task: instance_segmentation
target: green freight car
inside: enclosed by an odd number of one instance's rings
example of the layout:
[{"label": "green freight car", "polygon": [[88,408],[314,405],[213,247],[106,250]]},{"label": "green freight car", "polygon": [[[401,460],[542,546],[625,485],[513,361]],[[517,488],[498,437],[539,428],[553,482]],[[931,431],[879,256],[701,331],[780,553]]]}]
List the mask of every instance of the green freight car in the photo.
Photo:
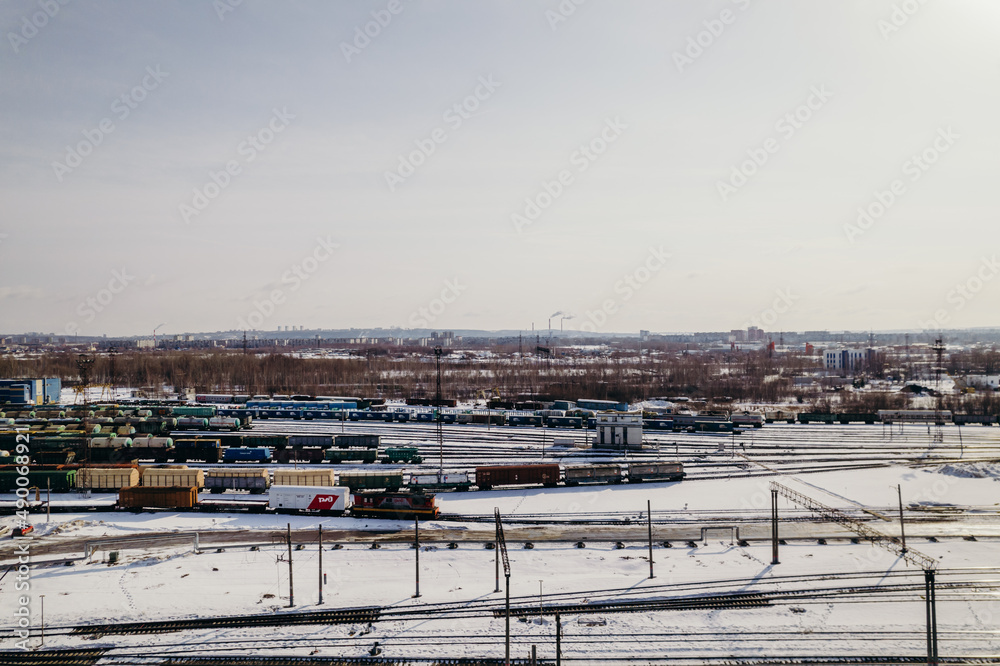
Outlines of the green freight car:
[{"label": "green freight car", "polygon": [[76,469],[39,469],[36,465],[30,468],[27,477],[27,483],[19,481],[23,476],[19,466],[7,466],[0,470],[0,492],[13,492],[20,488],[37,488],[41,490],[45,490],[50,487],[53,492],[68,492],[75,489]]},{"label": "green freight car", "polygon": [[401,472],[342,472],[337,475],[337,483],[341,486],[347,486],[351,491],[364,490],[378,490],[397,491],[403,484],[403,476]]},{"label": "green freight car", "polygon": [[373,449],[328,449],[325,453],[325,460],[333,464],[337,464],[347,462],[374,463],[377,457],[377,450]]},{"label": "green freight car", "polygon": [[419,454],[417,447],[389,447],[384,450],[380,463],[404,463],[417,464],[422,462],[422,458]]}]

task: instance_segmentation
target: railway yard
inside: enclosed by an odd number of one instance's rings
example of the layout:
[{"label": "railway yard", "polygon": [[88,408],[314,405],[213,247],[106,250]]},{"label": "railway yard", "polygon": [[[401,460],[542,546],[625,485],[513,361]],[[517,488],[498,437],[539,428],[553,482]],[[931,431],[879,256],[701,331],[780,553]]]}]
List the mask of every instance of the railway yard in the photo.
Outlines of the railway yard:
[{"label": "railway yard", "polygon": [[[6,620],[0,663],[197,664],[504,663],[506,634],[505,579],[497,547],[496,512],[500,512],[509,569],[511,663],[528,663],[533,646],[541,663],[927,663],[927,569],[933,570],[936,640],[940,663],[1000,663],[1000,432],[995,427],[924,424],[775,423],[727,432],[643,432],[643,448],[622,453],[586,448],[594,434],[585,429],[490,425],[257,419],[242,436],[378,435],[384,448],[414,448],[418,455],[409,462],[256,462],[271,474],[308,469],[374,473],[412,475],[465,474],[475,481],[477,467],[525,465],[617,465],[625,476],[608,483],[567,486],[564,480],[505,488],[434,491],[438,515],[415,522],[364,516],[239,511],[232,506],[265,500],[245,492],[199,493],[198,510],[115,510],[117,492],[95,489],[29,496],[31,535],[1,542],[0,614],[15,619],[17,548],[29,546],[31,599],[44,595],[45,632],[33,621],[28,639],[37,663],[15,651],[17,621]],[[683,480],[633,482],[627,475],[630,465],[653,462],[683,465]],[[233,467],[222,462],[187,461],[189,467],[209,471]],[[0,495],[0,508],[14,506],[15,495]],[[772,502],[776,502],[778,541],[773,540]],[[906,555],[901,555],[900,515],[904,520]],[[211,437],[212,431],[189,431],[184,437]]]}]

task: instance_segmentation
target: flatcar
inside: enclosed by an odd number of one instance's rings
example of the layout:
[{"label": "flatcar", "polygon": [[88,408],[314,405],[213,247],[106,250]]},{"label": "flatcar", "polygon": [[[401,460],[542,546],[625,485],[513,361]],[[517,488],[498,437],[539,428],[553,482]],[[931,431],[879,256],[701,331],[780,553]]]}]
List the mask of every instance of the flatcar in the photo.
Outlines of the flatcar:
[{"label": "flatcar", "polygon": [[414,520],[412,519],[434,519],[438,517],[439,513],[434,494],[385,492],[353,493],[350,511],[352,516],[359,517]]},{"label": "flatcar", "polygon": [[680,481],[686,476],[681,463],[669,462],[645,462],[641,463],[629,463],[627,475],[630,483],[640,483],[646,481]]}]

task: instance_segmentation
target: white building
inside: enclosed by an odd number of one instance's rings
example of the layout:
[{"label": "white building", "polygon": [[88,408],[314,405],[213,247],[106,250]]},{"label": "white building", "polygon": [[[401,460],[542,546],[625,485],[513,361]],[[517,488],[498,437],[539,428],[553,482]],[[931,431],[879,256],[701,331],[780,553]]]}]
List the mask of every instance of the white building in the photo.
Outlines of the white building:
[{"label": "white building", "polygon": [[851,372],[863,366],[876,351],[872,349],[862,349],[836,348],[824,350],[824,368],[827,370],[832,370],[844,372]]},{"label": "white building", "polygon": [[596,418],[596,427],[597,433],[594,439],[594,447],[599,448],[620,450],[631,449],[642,449],[642,413],[597,413]]}]

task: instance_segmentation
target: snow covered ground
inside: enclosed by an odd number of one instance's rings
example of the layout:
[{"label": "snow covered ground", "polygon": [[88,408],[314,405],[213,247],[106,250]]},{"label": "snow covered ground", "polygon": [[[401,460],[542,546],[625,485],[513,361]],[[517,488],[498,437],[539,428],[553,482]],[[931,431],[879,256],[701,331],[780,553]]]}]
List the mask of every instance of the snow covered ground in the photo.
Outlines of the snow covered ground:
[{"label": "snow covered ground", "polygon": [[[882,548],[841,538],[821,546],[815,536],[851,535],[838,526],[783,522],[782,536],[793,540],[780,548],[780,564],[773,566],[766,522],[744,523],[741,535],[749,545],[731,544],[729,533],[713,533],[701,543],[700,527],[726,524],[711,513],[740,509],[762,517],[770,508],[769,479],[746,478],[610,487],[588,487],[440,494],[441,511],[453,514],[491,514],[496,506],[509,518],[530,514],[635,513],[623,549],[600,528],[574,528],[574,535],[591,530],[584,549],[575,547],[576,536],[561,542],[559,527],[507,526],[514,607],[755,591],[792,595],[760,608],[562,615],[564,656],[606,659],[622,655],[642,659],[666,652],[694,657],[793,654],[922,654],[924,642],[923,573]],[[205,630],[155,636],[89,638],[51,634],[55,626],[285,611],[288,602],[287,548],[269,540],[289,523],[299,536],[321,524],[326,534],[324,608],[378,606],[399,610],[457,601],[473,609],[486,602],[502,602],[504,592],[494,593],[495,553],[484,546],[493,537],[491,524],[441,521],[421,524],[420,599],[414,599],[415,552],[406,541],[370,545],[390,532],[408,541],[413,525],[391,521],[263,515],[160,513],[137,514],[99,513],[33,516],[39,532],[30,545],[74,543],[73,553],[40,555],[30,564],[30,604],[38,627],[41,595],[45,595],[46,647],[114,645],[120,650],[203,653],[209,645],[238,652],[367,656],[377,640],[383,655],[503,656],[504,623],[488,613],[474,617],[387,617],[369,627],[358,625],[306,626],[290,628]],[[970,518],[910,525],[910,546],[939,561],[938,623],[942,655],[1000,653],[1000,520],[1000,465],[960,463],[920,471],[902,467],[814,474],[776,480],[825,504],[843,509],[893,507],[899,482],[909,517],[932,513],[915,510],[950,507]],[[173,532],[228,533],[244,543],[263,543],[255,551],[246,545],[204,546],[199,554],[188,544],[121,549],[119,562],[108,565],[106,549],[83,559],[82,539]],[[316,610],[320,568],[313,535],[294,553],[295,610]],[[554,654],[554,627],[551,615],[543,623],[512,621],[513,655],[523,657],[533,643],[550,660]],[[678,522],[655,527],[654,578],[650,580],[643,516],[648,499],[656,513],[667,510]],[[12,571],[0,582],[0,624],[11,637],[18,600]],[[798,590],[860,585],[884,587],[883,593],[825,597]],[[890,534],[899,533],[894,513],[889,521],[873,519],[871,526]],[[890,591],[889,585],[914,582],[917,591]],[[981,581],[974,589],[943,587],[969,580]],[[6,566],[13,562],[10,541],[0,553]],[[782,498],[779,509],[790,517],[794,508]],[[0,649],[14,649],[14,639],[4,638]]]}]

